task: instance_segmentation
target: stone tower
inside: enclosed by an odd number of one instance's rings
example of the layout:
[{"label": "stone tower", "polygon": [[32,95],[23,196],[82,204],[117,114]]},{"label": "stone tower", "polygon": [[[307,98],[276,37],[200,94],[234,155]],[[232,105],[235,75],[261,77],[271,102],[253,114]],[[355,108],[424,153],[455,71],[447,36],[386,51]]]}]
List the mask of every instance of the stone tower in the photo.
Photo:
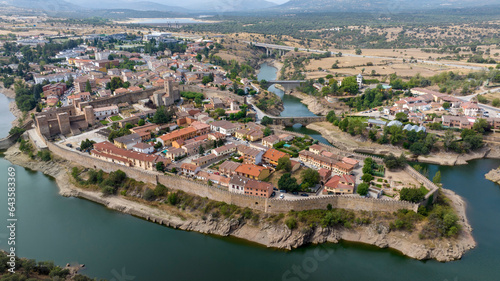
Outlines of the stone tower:
[{"label": "stone tower", "polygon": [[166,94],[170,99],[172,102],[180,99],[180,97],[179,84],[176,82],[171,80],[167,80],[164,82],[164,86]]},{"label": "stone tower", "polygon": [[57,114],[57,118],[61,134],[66,135],[70,134],[71,133],[69,117],[69,114],[66,112],[62,113]]},{"label": "stone tower", "polygon": [[92,106],[86,106],[84,109],[84,113],[86,122],[91,125],[93,125],[95,124],[95,120],[94,111]]},{"label": "stone tower", "polygon": [[43,137],[49,138],[50,136],[50,130],[48,122],[48,119],[46,115],[36,116],[36,123],[37,129],[40,135],[45,136]]}]

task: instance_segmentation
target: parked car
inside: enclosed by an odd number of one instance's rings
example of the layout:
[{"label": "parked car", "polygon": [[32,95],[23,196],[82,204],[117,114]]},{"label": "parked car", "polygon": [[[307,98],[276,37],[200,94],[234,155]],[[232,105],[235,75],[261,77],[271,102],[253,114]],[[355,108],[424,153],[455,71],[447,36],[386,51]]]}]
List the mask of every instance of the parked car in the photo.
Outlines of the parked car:
[{"label": "parked car", "polygon": [[278,197],[281,199],[284,199],[284,194],[282,194]]},{"label": "parked car", "polygon": [[293,195],[298,195],[298,192],[292,192]]},{"label": "parked car", "polygon": [[278,190],[282,193],[287,193],[287,191],[285,190]]},{"label": "parked car", "polygon": [[301,196],[308,197],[309,195],[305,193],[300,194]]},{"label": "parked car", "polygon": [[71,148],[73,147],[72,144],[69,143],[65,145],[68,147]]},{"label": "parked car", "polygon": [[276,194],[277,193],[273,192],[272,193],[270,197],[274,197]]}]

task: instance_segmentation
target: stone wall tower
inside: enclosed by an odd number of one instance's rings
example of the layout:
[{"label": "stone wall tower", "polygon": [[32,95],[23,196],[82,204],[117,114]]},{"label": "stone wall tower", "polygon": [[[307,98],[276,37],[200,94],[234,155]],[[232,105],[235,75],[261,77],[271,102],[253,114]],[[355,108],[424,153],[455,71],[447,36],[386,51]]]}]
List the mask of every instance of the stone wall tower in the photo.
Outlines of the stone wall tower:
[{"label": "stone wall tower", "polygon": [[86,106],[84,109],[84,113],[86,122],[91,125],[93,125],[95,124],[95,120],[94,111],[92,106]]},{"label": "stone wall tower", "polygon": [[57,114],[57,118],[61,134],[66,135],[70,134],[71,132],[69,116],[70,115],[66,112],[62,113]]},{"label": "stone wall tower", "polygon": [[41,135],[47,138],[51,137],[50,136],[50,130],[48,122],[48,119],[46,115],[36,116],[36,126],[39,133]]}]

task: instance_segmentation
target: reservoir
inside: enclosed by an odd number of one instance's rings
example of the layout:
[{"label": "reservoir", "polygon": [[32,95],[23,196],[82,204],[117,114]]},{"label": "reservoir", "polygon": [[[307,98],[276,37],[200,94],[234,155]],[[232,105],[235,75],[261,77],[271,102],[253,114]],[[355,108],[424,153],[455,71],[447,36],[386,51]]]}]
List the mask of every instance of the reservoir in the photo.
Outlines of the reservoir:
[{"label": "reservoir", "polygon": [[[468,214],[478,246],[459,261],[446,263],[431,261],[419,261],[408,258],[392,250],[352,243],[312,245],[291,251],[270,249],[235,238],[219,237],[171,229],[128,215],[107,209],[103,206],[81,199],[60,197],[54,179],[15,165],[17,173],[17,256],[52,261],[62,266],[69,262],[85,264],[86,268],[81,272],[92,277],[119,280],[349,280],[461,280],[498,280],[499,272],[497,268],[500,250],[500,187],[484,178],[484,174],[500,165],[500,160],[483,159],[474,161],[465,166],[449,167],[426,165],[430,178],[440,169],[444,187],[453,190],[466,199]],[[6,224],[7,214],[7,168],[12,164],[0,157],[0,182],[3,187],[0,193],[0,224]],[[3,120],[13,118],[8,110],[7,100],[0,95],[0,114]],[[0,248],[7,249],[7,229],[4,225],[0,229]],[[0,133],[5,136],[10,127],[5,125]],[[285,104],[287,114],[291,114],[288,100]],[[298,100],[291,105],[301,108],[301,104]]]}]

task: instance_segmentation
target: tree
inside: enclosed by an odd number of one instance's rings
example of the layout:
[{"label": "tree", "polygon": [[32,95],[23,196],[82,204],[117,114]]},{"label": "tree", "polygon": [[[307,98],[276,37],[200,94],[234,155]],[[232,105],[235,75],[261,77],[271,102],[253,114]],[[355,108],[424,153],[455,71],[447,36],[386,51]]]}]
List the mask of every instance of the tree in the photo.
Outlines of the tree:
[{"label": "tree", "polygon": [[145,120],[144,119],[140,119],[138,122],[138,126],[144,126],[145,124]]},{"label": "tree", "polygon": [[371,174],[365,174],[360,178],[364,181],[363,182],[367,183],[371,182],[374,178]]},{"label": "tree", "polygon": [[451,107],[450,103],[446,102],[444,103],[442,104],[444,105],[442,105],[444,109],[449,109]]},{"label": "tree", "polygon": [[170,122],[172,119],[172,114],[169,112],[167,110],[164,106],[158,107],[153,117],[153,123],[158,124],[164,124]]},{"label": "tree", "polygon": [[395,117],[396,119],[397,120],[401,122],[406,122],[408,120],[408,116],[407,114],[403,112],[398,112],[400,113],[397,113]]},{"label": "tree", "polygon": [[204,76],[202,79],[202,83],[203,85],[207,85],[209,83],[213,82],[213,76]]},{"label": "tree", "polygon": [[294,192],[299,190],[300,187],[299,186],[296,179],[292,177],[290,173],[286,173],[279,179],[278,184],[278,188],[281,190],[285,190],[290,192]]},{"label": "tree", "polygon": [[261,121],[261,124],[265,126],[270,125],[274,124],[273,123],[273,122],[272,118],[268,117],[269,116],[264,116]]},{"label": "tree", "polygon": [[455,140],[455,137],[452,131],[450,130],[446,130],[446,131],[443,138],[443,143],[446,150],[448,150],[448,149]]},{"label": "tree", "polygon": [[286,170],[284,171],[289,172],[292,170],[292,166],[290,158],[285,156],[278,159],[278,164],[276,168],[277,171],[282,170]]},{"label": "tree", "polygon": [[348,93],[353,95],[357,94],[359,90],[359,86],[356,80],[356,78],[355,76],[351,76],[343,79],[341,86],[341,88],[344,92],[348,92]]},{"label": "tree", "polygon": [[111,54],[108,55],[108,60],[110,60],[110,61],[114,60],[114,56]]},{"label": "tree", "polygon": [[391,170],[396,169],[403,168],[407,165],[407,161],[404,155],[405,154],[402,154],[398,157],[394,156],[391,152],[390,154],[385,156],[383,161],[387,168]]},{"label": "tree", "polygon": [[263,132],[266,137],[272,134],[272,130],[268,127],[266,127]]},{"label": "tree", "polygon": [[441,182],[441,172],[439,171],[438,170],[433,178],[433,183],[437,184]]},{"label": "tree", "polygon": [[369,185],[366,183],[362,183],[358,185],[357,189],[357,193],[362,196],[366,196],[368,193],[369,189]]},{"label": "tree", "polygon": [[309,168],[305,170],[304,170],[301,175],[302,183],[305,187],[310,187],[314,186],[320,182],[320,177],[319,172],[313,169]]},{"label": "tree", "polygon": [[162,172],[164,172],[165,168],[165,166],[163,162],[157,162],[156,165],[156,170]]},{"label": "tree", "polygon": [[490,131],[490,126],[486,119],[480,118],[475,121],[473,126],[473,130],[480,134],[484,134],[485,132]]},{"label": "tree", "polygon": [[423,200],[424,199],[424,195],[422,191],[420,189],[414,188],[402,188],[400,192],[400,200],[405,201],[414,202],[412,203],[417,203]]},{"label": "tree", "polygon": [[91,93],[89,92],[93,92],[92,91],[91,85],[88,79],[86,82],[85,89],[85,91]]},{"label": "tree", "polygon": [[327,121],[332,123],[337,120],[337,118],[335,112],[336,111],[331,110],[333,111],[329,111],[326,117]]},{"label": "tree", "polygon": [[199,147],[199,154],[202,155],[205,153],[205,150],[203,146],[201,144]]},{"label": "tree", "polygon": [[362,50],[358,48],[355,50],[355,54],[357,55],[361,55],[362,54]]},{"label": "tree", "polygon": [[495,98],[494,100],[493,98],[492,104],[493,106],[498,107],[500,106],[500,100],[499,98]]},{"label": "tree", "polygon": [[94,144],[95,144],[95,141],[87,139],[83,141],[82,141],[80,145],[81,152],[82,151],[87,151],[88,149],[92,149]]}]

